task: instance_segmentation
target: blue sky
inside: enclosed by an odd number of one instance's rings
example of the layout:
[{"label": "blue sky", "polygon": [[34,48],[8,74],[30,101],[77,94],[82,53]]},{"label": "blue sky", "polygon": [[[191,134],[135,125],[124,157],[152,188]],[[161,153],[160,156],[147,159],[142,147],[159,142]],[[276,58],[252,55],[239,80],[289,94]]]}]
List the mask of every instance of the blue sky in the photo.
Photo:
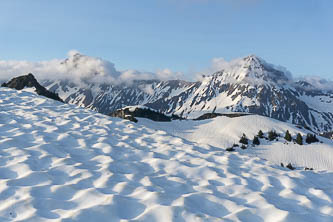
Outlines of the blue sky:
[{"label": "blue sky", "polygon": [[331,65],[333,58],[333,0],[327,0],[142,0],[121,0],[117,1],[109,0],[59,0],[55,1],[37,0],[2,0],[0,4],[0,60],[25,60],[34,61],[47,60],[55,58],[64,58],[69,50],[75,49],[87,55],[100,57],[115,63],[117,69],[125,69],[130,68],[148,71],[165,68],[188,73],[201,70],[209,67],[212,59],[218,57],[222,57],[228,60],[252,54],[256,54],[269,62],[287,67],[295,76],[306,75],[315,75],[331,79],[333,78],[333,69]]}]

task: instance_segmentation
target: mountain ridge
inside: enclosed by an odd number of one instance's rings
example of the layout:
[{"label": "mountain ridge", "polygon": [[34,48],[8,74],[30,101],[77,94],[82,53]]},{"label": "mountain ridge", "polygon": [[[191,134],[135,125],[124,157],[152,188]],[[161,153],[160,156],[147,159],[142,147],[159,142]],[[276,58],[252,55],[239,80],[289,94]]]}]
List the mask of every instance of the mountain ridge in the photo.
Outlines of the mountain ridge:
[{"label": "mountain ridge", "polygon": [[308,128],[317,133],[333,132],[333,94],[327,91],[319,89],[307,82],[293,81],[288,71],[275,66],[254,55],[250,55],[242,59],[236,60],[221,68],[221,70],[205,77],[200,81],[193,82],[181,80],[159,80],[155,79],[145,80],[134,80],[130,84],[122,83],[116,83],[98,82],[90,83],[86,81],[84,85],[68,80],[46,80],[41,83],[49,90],[57,93],[65,102],[94,110],[106,114],[110,113],[127,106],[143,105],[166,114],[175,114],[184,118],[194,119],[206,113],[244,112],[262,115]]}]

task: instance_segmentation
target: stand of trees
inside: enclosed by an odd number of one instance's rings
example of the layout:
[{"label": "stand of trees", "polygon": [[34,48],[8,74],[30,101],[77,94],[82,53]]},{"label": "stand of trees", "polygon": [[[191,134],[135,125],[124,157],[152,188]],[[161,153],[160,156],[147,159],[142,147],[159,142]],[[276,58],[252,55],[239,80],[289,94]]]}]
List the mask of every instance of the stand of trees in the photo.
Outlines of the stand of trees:
[{"label": "stand of trees", "polygon": [[311,134],[307,134],[306,139],[306,143],[310,144],[313,143],[319,142],[319,141],[316,136],[317,135]]}]

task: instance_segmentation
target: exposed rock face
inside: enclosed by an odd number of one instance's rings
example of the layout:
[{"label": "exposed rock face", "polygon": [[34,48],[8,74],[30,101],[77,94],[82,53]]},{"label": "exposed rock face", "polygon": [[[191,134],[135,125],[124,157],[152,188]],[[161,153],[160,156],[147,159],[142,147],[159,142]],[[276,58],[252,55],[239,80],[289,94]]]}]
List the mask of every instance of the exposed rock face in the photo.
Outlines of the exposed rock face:
[{"label": "exposed rock face", "polygon": [[329,139],[333,139],[333,132],[327,132],[320,135],[324,137],[325,137]]},{"label": "exposed rock face", "polygon": [[58,101],[63,102],[61,98],[55,93],[49,91],[44,87],[40,85],[33,75],[33,74],[30,73],[30,74],[14,78],[7,83],[4,83],[0,86],[5,87],[12,88],[17,90],[21,90],[25,88],[30,88],[34,87],[36,91],[37,94],[40,95],[53,99]]},{"label": "exposed rock face", "polygon": [[171,121],[171,117],[169,117],[163,114],[156,111],[154,111],[148,108],[142,107],[126,107],[122,109],[120,109],[110,114],[109,115],[113,117],[117,117],[130,120],[131,121],[135,122],[139,121],[134,117],[141,118],[145,118],[150,119],[154,121],[163,122],[169,122]]},{"label": "exposed rock face", "polygon": [[291,170],[295,170],[296,168],[291,165],[293,164],[289,163],[286,167]]},{"label": "exposed rock face", "polygon": [[112,117],[116,117],[129,120],[136,123],[137,122],[139,121],[134,117],[133,113],[129,112],[130,111],[125,109],[121,109],[119,110],[118,110],[110,114],[108,114]]}]

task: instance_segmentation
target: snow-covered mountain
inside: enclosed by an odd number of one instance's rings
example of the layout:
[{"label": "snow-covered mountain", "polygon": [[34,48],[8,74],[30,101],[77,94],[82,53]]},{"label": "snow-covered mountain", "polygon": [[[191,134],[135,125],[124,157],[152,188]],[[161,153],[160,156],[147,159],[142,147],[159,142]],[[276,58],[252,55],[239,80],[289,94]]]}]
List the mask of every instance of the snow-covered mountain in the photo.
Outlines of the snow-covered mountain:
[{"label": "snow-covered mountain", "polygon": [[[309,166],[327,167],[328,170],[306,171],[300,168],[293,171],[241,151],[227,152],[224,147],[196,143],[173,135],[162,129],[155,129],[163,126],[141,121],[137,124],[52,100],[32,93],[30,89],[16,90],[0,87],[0,221],[78,221],[82,222],[99,221],[174,221],[178,222],[191,221],[302,221],[306,222],[321,221],[333,221],[333,188],[332,159],[325,159],[332,156],[332,141],[327,141],[323,144],[317,144],[317,149],[290,144],[291,148],[287,152],[294,152],[295,161],[306,160]],[[212,120],[200,121],[187,121],[182,127],[190,126],[194,131],[191,135],[207,136],[206,128],[219,126],[219,134],[238,137],[240,123],[253,123],[253,115],[233,119],[219,118],[215,124]],[[248,135],[257,132],[260,128],[264,130],[274,127],[278,130],[290,129],[292,133],[305,132],[285,123],[262,117],[255,117],[261,119],[260,124],[245,128]],[[286,152],[286,146],[273,147],[283,156]],[[261,150],[273,144],[264,144],[251,149]],[[319,149],[326,158],[310,158],[316,156]],[[173,128],[172,121],[169,126]]]},{"label": "snow-covered mountain", "polygon": [[69,81],[60,80],[44,81],[43,85],[51,91],[55,91],[64,101],[104,113],[109,113],[125,106],[138,105],[143,105],[168,114],[173,113],[186,118],[195,118],[207,112],[248,112],[266,116],[307,127],[315,132],[328,132],[333,131],[333,93],[319,89],[305,81],[293,81],[286,70],[268,63],[253,54],[242,59],[235,60],[219,71],[196,82],[191,82],[179,80],[170,80],[166,81],[156,80],[140,80],[134,81],[129,84],[125,83],[114,84],[108,83],[91,83],[87,82],[82,86]]}]

